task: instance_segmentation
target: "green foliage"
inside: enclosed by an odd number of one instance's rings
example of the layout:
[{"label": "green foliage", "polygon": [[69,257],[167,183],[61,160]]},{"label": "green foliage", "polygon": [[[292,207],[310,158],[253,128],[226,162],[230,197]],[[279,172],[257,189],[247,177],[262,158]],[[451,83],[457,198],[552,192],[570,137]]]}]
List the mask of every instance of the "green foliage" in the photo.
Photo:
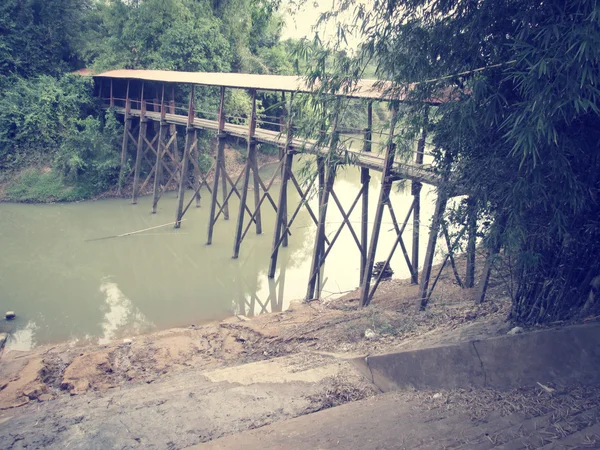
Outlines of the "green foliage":
[{"label": "green foliage", "polygon": [[[600,4],[586,0],[546,1],[512,0],[407,0],[395,2],[376,0],[371,9],[353,0],[344,0],[325,20],[350,11],[356,20],[347,26],[341,25],[334,41],[325,46],[306,44],[304,48],[310,80],[319,81],[323,92],[329,89],[352,89],[356,80],[376,62],[376,76],[397,82],[393,92],[410,100],[400,111],[402,128],[397,139],[409,143],[425,125],[435,148],[435,168],[442,174],[459,179],[476,200],[481,215],[493,219],[486,231],[485,242],[491,249],[500,246],[513,265],[513,319],[527,323],[565,319],[578,313],[587,300],[592,278],[600,273],[600,107],[600,71]],[[348,58],[342,51],[346,35],[353,29],[364,33],[364,44],[354,58]],[[455,100],[429,109],[429,123],[424,122],[427,100],[449,98]]]},{"label": "green foliage", "polygon": [[65,137],[56,155],[54,163],[55,167],[64,177],[68,182],[78,182],[89,187],[91,191],[98,192],[108,189],[115,184],[118,177],[120,161],[118,150],[118,142],[122,132],[122,128],[116,119],[113,113],[109,111],[106,115],[104,127],[99,120],[91,116],[77,121],[74,126]]},{"label": "green foliage", "polygon": [[57,148],[57,142],[73,128],[78,118],[97,113],[91,93],[91,80],[73,75],[67,75],[60,78],[42,76],[29,80],[17,77],[13,77],[6,82],[0,102],[0,168],[8,169],[15,168],[29,161],[50,161]]},{"label": "green foliage", "polygon": [[107,189],[113,183],[118,171],[118,149],[122,128],[112,112],[107,112],[104,122],[98,120],[99,111],[92,97],[92,83],[90,79],[72,75],[66,75],[60,78],[44,76],[28,80],[15,77],[5,84],[4,95],[0,100],[0,168],[18,173],[20,169],[27,166],[42,167],[52,167],[53,171],[25,171],[18,175],[14,189],[6,193],[11,200],[40,201],[46,193],[51,200],[62,200],[77,199]]},{"label": "green foliage", "polygon": [[[122,68],[225,72],[236,70],[258,73],[290,73],[289,52],[290,44],[279,42],[284,21],[277,12],[278,2],[258,0],[235,0],[212,2],[205,0],[46,0],[6,0],[0,6],[0,164],[4,180],[13,178],[14,188],[9,194],[10,199],[29,201],[44,200],[44,195],[53,200],[65,200],[95,193],[110,188],[118,177],[119,156],[122,127],[111,113],[103,117],[92,95],[92,79],[64,74],[82,67],[91,67],[99,71]],[[246,124],[252,104],[246,92],[229,90],[226,102],[227,113],[239,123]],[[196,106],[198,110],[213,111],[217,109],[218,93],[215,89],[205,88],[196,90]],[[212,163],[209,136],[199,132],[199,163],[202,170],[209,170]],[[258,100],[258,115],[263,114],[262,95]],[[41,167],[47,169],[23,171],[25,167]],[[177,92],[178,100],[188,92]]]},{"label": "green foliage", "polygon": [[65,181],[61,174],[54,170],[29,167],[18,174],[6,190],[5,197],[8,201],[25,202],[55,202],[80,200],[88,197],[94,193],[88,190],[87,186],[77,185],[75,186]]},{"label": "green foliage", "polygon": [[3,0],[0,4],[0,66],[0,77],[14,74],[27,77],[43,74],[57,75],[79,63],[79,51],[82,46],[82,32],[84,28],[84,15],[89,5],[88,0]]}]

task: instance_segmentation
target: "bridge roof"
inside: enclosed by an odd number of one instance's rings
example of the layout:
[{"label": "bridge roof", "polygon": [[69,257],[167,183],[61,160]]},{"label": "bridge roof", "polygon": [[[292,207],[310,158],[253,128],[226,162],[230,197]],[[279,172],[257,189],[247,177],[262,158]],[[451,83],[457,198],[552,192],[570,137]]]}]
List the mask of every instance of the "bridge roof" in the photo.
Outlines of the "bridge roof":
[{"label": "bridge roof", "polygon": [[[294,76],[233,73],[191,72],[156,70],[114,70],[95,75],[95,77],[144,80],[149,81],[173,83],[178,83],[248,89],[253,89],[267,91],[277,91],[310,93],[314,92],[302,77]],[[391,86],[391,82],[382,82],[372,79],[363,79],[358,81],[356,88],[348,92],[341,92],[336,95],[347,97],[380,100],[391,100],[392,96],[386,92]],[[400,101],[404,98],[394,98]]]}]

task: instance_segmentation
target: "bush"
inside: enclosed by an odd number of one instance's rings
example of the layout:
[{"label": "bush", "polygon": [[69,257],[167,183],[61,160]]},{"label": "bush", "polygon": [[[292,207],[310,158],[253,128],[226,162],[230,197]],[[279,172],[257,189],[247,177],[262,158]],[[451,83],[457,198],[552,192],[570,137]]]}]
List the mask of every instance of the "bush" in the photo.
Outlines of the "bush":
[{"label": "bush", "polygon": [[7,189],[5,195],[7,200],[19,202],[47,202],[80,200],[90,196],[92,193],[83,186],[75,186],[67,184],[61,174],[56,171],[51,169],[27,168],[15,177]]}]

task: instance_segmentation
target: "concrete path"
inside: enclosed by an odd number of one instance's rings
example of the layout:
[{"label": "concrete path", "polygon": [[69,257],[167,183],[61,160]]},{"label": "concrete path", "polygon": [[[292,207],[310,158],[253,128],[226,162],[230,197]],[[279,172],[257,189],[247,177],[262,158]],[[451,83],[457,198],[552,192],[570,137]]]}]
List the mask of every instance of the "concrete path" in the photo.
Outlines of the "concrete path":
[{"label": "concrete path", "polygon": [[484,420],[473,421],[466,412],[420,404],[399,393],[386,393],[373,398],[344,405],[220,439],[193,447],[193,450],[215,450],[219,449],[236,450],[264,450],[287,449],[303,450],[332,449],[358,450],[407,449],[433,450],[442,449],[523,449],[538,448],[551,449],[600,448],[600,419],[598,406],[564,417],[554,411],[535,417],[529,417],[522,413],[515,413],[504,416],[494,413]]},{"label": "concrete path", "polygon": [[150,384],[140,384],[124,388],[67,397],[0,412],[0,449],[38,448],[61,449],[125,449],[134,448],[157,449],[178,449],[220,437],[309,413],[323,407],[321,401],[332,388],[352,389],[361,384],[373,389],[350,363],[312,354],[298,354],[204,373],[191,371],[175,373]]}]

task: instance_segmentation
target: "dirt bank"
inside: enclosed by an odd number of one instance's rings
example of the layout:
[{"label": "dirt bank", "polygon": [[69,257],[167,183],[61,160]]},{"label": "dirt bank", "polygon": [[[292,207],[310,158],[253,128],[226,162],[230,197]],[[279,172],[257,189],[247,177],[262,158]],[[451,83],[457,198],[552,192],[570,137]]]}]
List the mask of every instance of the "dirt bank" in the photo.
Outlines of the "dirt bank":
[{"label": "dirt bank", "polygon": [[452,282],[451,272],[444,274],[429,307],[423,312],[418,310],[417,287],[407,281],[393,280],[382,284],[369,308],[358,307],[358,291],[332,301],[295,302],[286,312],[260,315],[251,319],[237,316],[221,322],[168,330],[102,345],[74,346],[68,343],[39,347],[29,352],[9,351],[2,355],[0,367],[0,410],[70,395],[78,395],[91,391],[100,393],[127,385],[154,382],[167,374],[190,369],[202,372],[303,352],[352,356],[381,352],[399,347],[410,348],[475,339],[506,333],[510,327],[505,320],[510,305],[499,284],[493,279],[488,301],[482,305],[474,305],[472,290],[461,289]]},{"label": "dirt bank", "polygon": [[[335,300],[292,303],[288,311],[249,318],[238,316],[219,322],[138,336],[105,345],[73,346],[67,343],[37,348],[29,352],[10,351],[3,354],[0,363],[0,445],[6,448],[36,447],[81,448],[100,442],[123,448],[138,447],[179,448],[376,395],[377,388],[361,377],[348,360],[353,357],[405,348],[418,348],[507,334],[511,326],[506,320],[510,304],[499,279],[492,279],[487,303],[475,305],[472,290],[462,289],[453,283],[452,271],[444,273],[427,311],[419,311],[417,287],[398,280],[384,282],[369,308],[358,308],[358,291]],[[87,444],[81,442],[82,433],[86,436]]]}]

